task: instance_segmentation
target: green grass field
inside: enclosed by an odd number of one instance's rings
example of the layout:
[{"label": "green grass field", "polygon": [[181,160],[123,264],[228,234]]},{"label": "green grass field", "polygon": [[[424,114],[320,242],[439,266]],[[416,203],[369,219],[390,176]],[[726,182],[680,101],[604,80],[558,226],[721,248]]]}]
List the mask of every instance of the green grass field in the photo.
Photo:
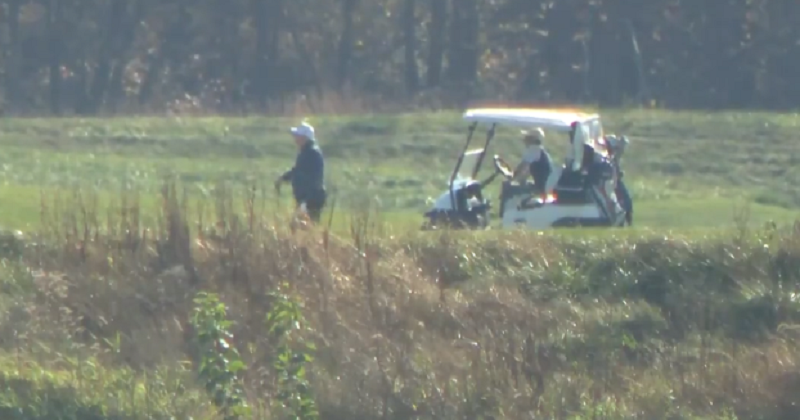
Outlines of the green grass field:
[{"label": "green grass field", "polygon": [[[286,129],[297,121],[281,118],[210,118],[20,119],[5,119],[0,124],[0,195],[4,208],[0,222],[8,227],[23,229],[37,225],[40,194],[78,187],[113,199],[125,188],[134,188],[145,193],[157,191],[165,176],[171,175],[196,186],[199,193],[212,191],[218,182],[227,182],[233,189],[256,180],[270,196],[272,180],[293,162],[295,150]],[[634,142],[625,156],[629,187],[636,201],[637,227],[672,228],[716,227],[730,224],[737,210],[749,204],[752,222],[793,220],[800,200],[800,149],[794,136],[800,117],[794,114],[738,113],[701,113],[654,111],[603,111],[607,133],[632,122],[628,133]],[[448,177],[464,139],[466,127],[456,112],[440,112],[424,114],[313,117],[328,161],[328,184],[340,208],[363,206],[366,201],[378,206],[398,223],[417,225],[428,198],[445,190]],[[519,158],[521,147],[513,129],[500,128],[492,150],[513,161]],[[549,132],[548,147],[558,160],[565,149],[565,141]],[[282,204],[289,205],[290,195],[286,190]],[[492,170],[487,162],[484,172]]]},{"label": "green grass field", "polygon": [[[800,150],[792,137],[800,118],[775,114],[709,114],[635,111],[605,113],[607,130],[633,123],[625,165],[636,202],[637,228],[621,230],[561,230],[548,232],[417,232],[426,199],[443,189],[466,130],[456,113],[314,118],[328,161],[330,187],[337,199],[334,235],[324,229],[290,230],[283,217],[291,196],[274,197],[271,181],[293,162],[294,150],[287,129],[295,120],[256,118],[5,119],[0,122],[0,225],[37,232],[37,236],[0,234],[0,418],[20,420],[142,420],[146,419],[261,420],[292,418],[307,420],[505,419],[602,420],[796,420],[800,412],[800,224],[783,224],[797,219]],[[495,150],[513,161],[521,151],[515,132],[500,130]],[[245,190],[255,182],[259,194],[250,202]],[[163,180],[178,179],[185,190]],[[366,205],[379,212],[354,211]]]}]

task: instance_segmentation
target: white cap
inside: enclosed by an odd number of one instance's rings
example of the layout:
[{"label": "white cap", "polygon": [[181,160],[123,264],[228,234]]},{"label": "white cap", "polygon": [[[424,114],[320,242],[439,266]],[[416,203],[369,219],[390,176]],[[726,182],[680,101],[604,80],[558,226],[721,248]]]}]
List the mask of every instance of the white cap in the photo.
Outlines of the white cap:
[{"label": "white cap", "polygon": [[290,132],[294,135],[302,136],[312,141],[315,141],[315,132],[314,127],[307,123],[305,121],[299,125],[290,129]]},{"label": "white cap", "polygon": [[522,130],[521,133],[524,136],[532,136],[536,137],[540,139],[545,139],[545,134],[541,127],[537,127],[532,130]]},{"label": "white cap", "polygon": [[538,127],[529,131],[525,130],[521,131],[521,133],[524,139],[532,139],[536,143],[541,144],[545,137],[545,132],[540,128]]}]

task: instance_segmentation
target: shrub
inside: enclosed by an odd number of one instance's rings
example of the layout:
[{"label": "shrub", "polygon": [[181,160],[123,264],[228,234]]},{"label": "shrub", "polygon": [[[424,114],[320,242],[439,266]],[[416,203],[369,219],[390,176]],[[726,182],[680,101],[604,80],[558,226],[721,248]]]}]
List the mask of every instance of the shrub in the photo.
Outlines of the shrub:
[{"label": "shrub", "polygon": [[[132,418],[207,415],[213,402],[222,408],[249,407],[253,419],[281,415],[328,418],[587,418],[774,419],[798,419],[796,396],[800,395],[797,302],[800,231],[792,228],[729,233],[715,237],[643,234],[620,237],[581,235],[538,235],[521,232],[482,233],[434,232],[396,236],[370,216],[353,217],[349,238],[315,228],[292,232],[278,215],[267,215],[245,197],[219,190],[213,219],[177,188],[164,188],[158,226],[144,227],[117,217],[109,227],[92,221],[99,209],[62,207],[63,211],[87,212],[87,218],[62,216],[30,246],[0,275],[0,350],[6,353],[6,378],[28,377],[42,346],[70,357],[37,366],[36,391],[6,391],[4,413],[49,413],[59,404],[72,404],[73,415]],[[201,376],[189,375],[182,361],[196,355]],[[92,380],[69,365],[96,365]],[[138,390],[132,404],[118,397],[126,389]],[[136,388],[124,387],[111,378],[139,381]],[[212,395],[197,392],[211,383]]]}]

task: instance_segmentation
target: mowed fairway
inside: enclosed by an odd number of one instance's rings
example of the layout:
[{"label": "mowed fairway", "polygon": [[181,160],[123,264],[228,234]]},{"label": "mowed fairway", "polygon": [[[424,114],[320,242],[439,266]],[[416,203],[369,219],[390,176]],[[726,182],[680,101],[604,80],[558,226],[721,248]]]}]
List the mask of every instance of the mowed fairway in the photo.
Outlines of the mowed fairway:
[{"label": "mowed fairway", "polygon": [[[97,192],[101,204],[113,202],[126,188],[141,191],[144,204],[155,209],[156,198],[165,176],[175,176],[199,194],[211,196],[219,181],[242,191],[253,181],[258,183],[270,211],[289,206],[291,197],[288,184],[279,201],[271,190],[272,181],[293,163],[295,151],[287,130],[297,119],[255,117],[247,118],[147,118],[77,119],[5,119],[0,122],[0,199],[3,207],[0,222],[5,228],[32,229],[39,223],[41,199],[78,189]],[[618,127],[633,124],[626,133],[633,139],[624,161],[628,185],[635,200],[637,228],[715,228],[733,224],[736,215],[745,211],[752,223],[793,221],[800,203],[800,146],[796,138],[800,117],[794,114],[669,112],[663,111],[602,111],[606,132],[615,132]],[[320,116],[311,118],[327,158],[328,183],[337,204],[336,223],[346,220],[346,209],[370,205],[383,211],[386,219],[407,230],[418,226],[427,200],[445,189],[447,179],[462,146],[466,129],[459,112],[435,112],[404,115]],[[491,150],[511,162],[519,159],[521,148],[516,130],[502,126]],[[547,146],[560,162],[567,138],[548,132]],[[488,159],[482,172],[487,176],[492,169]],[[489,194],[496,200],[498,190],[494,185]]]}]

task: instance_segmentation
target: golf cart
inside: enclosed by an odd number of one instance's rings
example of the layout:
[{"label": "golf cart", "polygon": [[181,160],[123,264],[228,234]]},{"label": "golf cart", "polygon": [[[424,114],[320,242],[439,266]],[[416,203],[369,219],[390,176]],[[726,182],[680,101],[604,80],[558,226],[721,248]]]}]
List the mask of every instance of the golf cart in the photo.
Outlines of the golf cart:
[{"label": "golf cart", "polygon": [[[502,228],[521,226],[535,230],[573,226],[623,226],[631,223],[632,203],[627,195],[618,194],[618,161],[613,155],[618,149],[614,146],[619,143],[617,136],[604,136],[599,115],[565,110],[484,108],[468,110],[462,118],[470,123],[466,143],[449,180],[449,189],[438,197],[430,210],[425,213],[426,221],[422,229],[432,229],[444,226],[452,228],[485,229],[489,224],[490,201],[484,197],[483,190],[498,174],[505,178],[501,187],[499,214]],[[545,186],[538,186],[529,182],[519,183],[513,180],[513,171],[499,156],[494,155],[494,172],[484,182],[476,179],[499,124],[528,129],[539,127],[545,130],[565,133],[564,141],[574,158],[562,167],[553,162],[552,171]],[[578,169],[574,162],[581,162],[585,144],[590,145],[594,153],[612,163],[614,173],[609,180],[611,187],[598,191],[588,180],[586,173]],[[483,147],[469,150],[472,139],[479,124],[489,125]],[[579,128],[572,145],[568,139],[575,122]]]}]

